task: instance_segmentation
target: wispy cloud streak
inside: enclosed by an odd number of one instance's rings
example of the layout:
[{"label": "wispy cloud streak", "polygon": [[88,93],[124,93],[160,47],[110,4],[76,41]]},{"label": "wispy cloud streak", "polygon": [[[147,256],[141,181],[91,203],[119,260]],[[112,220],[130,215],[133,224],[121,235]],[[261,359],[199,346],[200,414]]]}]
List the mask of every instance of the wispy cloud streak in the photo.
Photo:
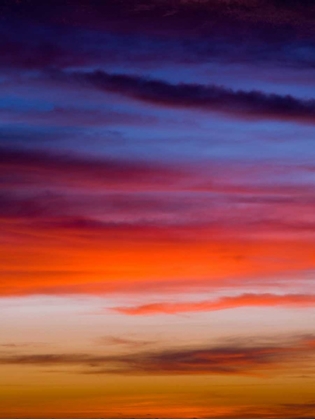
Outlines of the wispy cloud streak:
[{"label": "wispy cloud streak", "polygon": [[51,73],[51,77],[56,80],[65,81],[69,83],[74,82],[84,86],[90,86],[97,89],[122,95],[139,100],[162,106],[182,108],[189,108],[202,109],[206,111],[219,112],[247,119],[267,119],[299,121],[315,123],[315,100],[305,100],[296,98],[290,95],[268,94],[257,90],[253,91],[235,90],[222,86],[212,85],[190,84],[185,83],[177,84],[145,77],[122,74],[112,74],[100,70],[95,72]]},{"label": "wispy cloud streak", "polygon": [[[143,161],[137,162],[126,159],[122,160],[110,158],[96,158],[94,155],[89,157],[66,153],[62,154],[33,150],[27,150],[4,148],[0,148],[0,172],[3,184],[12,185],[16,184],[35,183],[39,186],[40,184],[55,183],[62,185],[69,184],[73,186],[115,186],[123,185],[136,188],[147,185],[169,185],[172,178],[177,180],[180,175],[180,170],[163,164],[151,164]],[[12,172],[12,176],[7,176],[8,172]]]},{"label": "wispy cloud streak", "polygon": [[[99,374],[104,373],[141,375],[142,374],[167,375],[196,374],[217,374],[242,375],[262,371],[266,374],[274,374],[285,363],[293,359],[301,361],[307,356],[313,356],[315,352],[315,337],[309,336],[304,338],[296,339],[289,343],[280,345],[275,344],[250,346],[243,346],[238,344],[230,345],[203,347],[175,350],[145,351],[132,354],[114,356],[72,353],[73,354],[45,354],[5,355],[0,356],[0,364],[4,365],[33,366],[62,366],[66,367],[77,366],[85,369],[82,373]],[[268,370],[271,368],[275,369],[275,371]]]},{"label": "wispy cloud streak", "polygon": [[289,295],[263,294],[251,294],[249,293],[237,296],[220,298],[216,300],[208,300],[196,302],[176,302],[172,303],[164,302],[147,304],[133,307],[122,307],[114,308],[115,311],[128,315],[143,315],[166,314],[174,314],[188,312],[207,312],[230,309],[244,307],[279,307],[306,308],[315,307],[315,295],[287,294]]}]

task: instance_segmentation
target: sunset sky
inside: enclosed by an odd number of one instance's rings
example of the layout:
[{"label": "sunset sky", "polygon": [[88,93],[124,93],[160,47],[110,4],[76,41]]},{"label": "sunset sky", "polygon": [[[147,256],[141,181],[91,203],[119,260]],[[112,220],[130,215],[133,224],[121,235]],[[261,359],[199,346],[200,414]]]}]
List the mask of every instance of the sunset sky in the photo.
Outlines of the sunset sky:
[{"label": "sunset sky", "polygon": [[315,2],[309,0],[1,0],[0,9],[0,418],[315,418],[315,56]]}]

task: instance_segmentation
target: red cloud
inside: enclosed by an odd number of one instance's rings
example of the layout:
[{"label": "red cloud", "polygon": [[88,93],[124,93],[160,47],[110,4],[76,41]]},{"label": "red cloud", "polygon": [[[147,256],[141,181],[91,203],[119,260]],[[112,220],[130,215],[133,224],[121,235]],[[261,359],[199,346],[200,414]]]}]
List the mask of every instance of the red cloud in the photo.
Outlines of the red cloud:
[{"label": "red cloud", "polygon": [[[92,157],[88,157],[72,154],[57,154],[39,151],[19,150],[4,148],[0,148],[0,174],[3,178],[3,185],[12,186],[14,185],[19,186],[35,184],[39,187],[47,184],[60,186],[64,185],[77,186],[82,188],[105,187],[125,187],[139,189],[150,186],[151,189],[155,185],[157,189],[162,186],[165,188],[183,176],[182,170],[161,164],[150,164],[146,162],[136,162],[125,160],[116,160],[109,157],[98,158]],[[8,178],[8,173],[12,174]]]},{"label": "red cloud", "polygon": [[115,308],[115,311],[129,315],[174,314],[184,312],[202,312],[222,310],[241,307],[270,307],[274,306],[303,307],[315,306],[315,295],[290,294],[284,295],[278,295],[265,293],[263,294],[251,294],[249,293],[238,296],[220,298],[216,300],[210,300],[198,302],[157,303],[148,304],[134,307],[123,307]]}]

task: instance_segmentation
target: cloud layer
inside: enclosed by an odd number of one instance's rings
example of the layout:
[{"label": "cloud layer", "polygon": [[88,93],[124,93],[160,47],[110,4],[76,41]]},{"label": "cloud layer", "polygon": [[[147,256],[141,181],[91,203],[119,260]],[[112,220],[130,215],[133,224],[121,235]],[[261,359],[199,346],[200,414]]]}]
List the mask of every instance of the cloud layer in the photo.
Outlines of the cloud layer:
[{"label": "cloud layer", "polygon": [[314,413],[313,391],[315,346],[312,318],[315,306],[315,177],[314,120],[315,6],[312,0],[123,0],[7,0],[0,2],[0,294],[1,338],[0,417],[55,417],[216,417],[311,417]]},{"label": "cloud layer", "polygon": [[243,346],[239,344],[183,349],[176,350],[144,351],[132,354],[112,356],[87,354],[25,354],[1,355],[0,364],[4,365],[33,366],[65,366],[63,367],[78,366],[84,373],[97,374],[105,373],[139,375],[148,374],[161,375],[202,374],[213,374],[246,375],[252,372],[263,372],[270,375],[294,359],[302,362],[305,358],[314,356],[315,346],[314,336],[292,340],[291,343],[248,346]]},{"label": "cloud layer", "polygon": [[83,85],[90,85],[98,89],[123,95],[150,103],[169,107],[190,108],[202,109],[210,111],[220,112],[249,119],[253,118],[301,121],[313,123],[315,119],[315,100],[305,100],[296,98],[289,95],[267,94],[260,91],[236,91],[223,86],[192,84],[173,84],[163,81],[136,76],[111,74],[101,71],[90,73],[56,74],[55,78],[71,82],[72,80]]},{"label": "cloud layer", "polygon": [[153,303],[132,307],[121,307],[115,308],[116,311],[128,315],[175,314],[184,312],[207,312],[244,307],[292,307],[305,308],[314,307],[315,303],[315,295],[300,295],[296,294],[288,295],[260,294],[248,294],[250,293],[237,296],[220,298],[216,300],[209,300],[197,302]]}]

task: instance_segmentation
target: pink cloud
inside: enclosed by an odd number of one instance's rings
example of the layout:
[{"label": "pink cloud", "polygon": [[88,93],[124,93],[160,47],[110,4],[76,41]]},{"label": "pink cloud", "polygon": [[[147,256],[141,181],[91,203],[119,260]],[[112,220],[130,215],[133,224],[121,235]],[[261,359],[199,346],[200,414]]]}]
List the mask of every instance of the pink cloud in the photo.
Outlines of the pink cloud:
[{"label": "pink cloud", "polygon": [[280,295],[266,293],[262,294],[253,294],[250,293],[237,296],[220,298],[216,300],[209,300],[197,302],[182,302],[168,303],[164,302],[147,304],[134,307],[122,307],[114,308],[115,311],[128,315],[143,315],[166,314],[174,314],[186,312],[207,312],[244,307],[273,307],[277,306],[306,308],[315,307],[315,295],[292,294]]}]

